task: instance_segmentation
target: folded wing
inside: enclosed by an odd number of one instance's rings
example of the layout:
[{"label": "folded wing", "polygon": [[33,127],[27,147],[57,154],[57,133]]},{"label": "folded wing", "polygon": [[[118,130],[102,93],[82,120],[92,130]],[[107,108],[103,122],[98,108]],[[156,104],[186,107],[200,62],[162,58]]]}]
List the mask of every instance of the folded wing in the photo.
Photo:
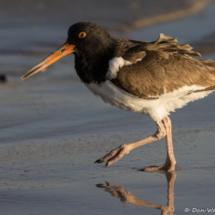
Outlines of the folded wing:
[{"label": "folded wing", "polygon": [[[185,45],[178,44],[177,39],[161,34],[155,42],[137,45],[127,50],[122,57],[113,59],[109,64],[115,65],[114,76],[110,75],[112,71],[110,66],[108,76],[107,76],[114,84],[131,94],[140,98],[149,99],[158,99],[166,94],[179,91],[184,93],[184,95],[205,90],[215,90],[215,61],[209,60],[201,60],[194,57],[201,56],[198,52],[191,51],[193,48],[187,44]],[[121,63],[122,64],[118,64],[119,58]]]}]

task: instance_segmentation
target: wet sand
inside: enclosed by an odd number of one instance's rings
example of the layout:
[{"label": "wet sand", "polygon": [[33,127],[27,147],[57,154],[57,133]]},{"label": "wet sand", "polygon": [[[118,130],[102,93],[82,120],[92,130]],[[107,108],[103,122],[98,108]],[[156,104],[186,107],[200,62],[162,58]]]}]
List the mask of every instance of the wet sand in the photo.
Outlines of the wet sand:
[{"label": "wet sand", "polygon": [[[215,172],[214,157],[215,124],[214,120],[215,94],[211,94],[203,100],[199,100],[171,114],[173,129],[174,150],[177,162],[177,171],[170,175],[155,173],[145,173],[137,170],[150,165],[158,165],[164,162],[166,153],[165,139],[160,141],[146,145],[131,152],[116,163],[107,168],[93,162],[120,144],[136,141],[154,133],[156,127],[153,121],[147,116],[123,111],[104,103],[90,92],[86,88],[79,80],[74,71],[73,56],[67,56],[43,72],[22,82],[20,78],[26,71],[65,41],[67,27],[50,25],[39,25],[32,29],[29,24],[17,27],[5,27],[0,35],[6,42],[1,44],[0,65],[1,71],[9,75],[10,81],[0,85],[1,115],[0,156],[1,160],[0,171],[0,205],[2,214],[120,214],[159,214],[163,211],[176,214],[185,214],[184,209],[191,208],[187,214],[191,214],[192,208],[205,209],[215,207],[214,203],[215,187],[214,176]],[[181,42],[193,42],[212,34],[215,30],[212,24],[215,7],[214,2],[210,7],[195,15],[180,20],[161,24],[130,32],[118,32],[119,35],[136,39],[155,40],[160,32],[172,36],[176,35]],[[179,28],[186,25],[185,33]],[[215,59],[215,55],[211,54],[210,58]],[[197,27],[201,20],[201,29]],[[19,39],[12,39],[14,35]]]}]

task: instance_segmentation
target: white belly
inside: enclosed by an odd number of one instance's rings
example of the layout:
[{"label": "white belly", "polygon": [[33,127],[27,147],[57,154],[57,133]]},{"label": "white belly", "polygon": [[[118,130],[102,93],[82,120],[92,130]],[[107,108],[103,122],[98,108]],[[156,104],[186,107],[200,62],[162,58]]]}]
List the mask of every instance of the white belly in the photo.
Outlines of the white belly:
[{"label": "white belly", "polygon": [[180,108],[187,104],[188,102],[193,101],[206,96],[213,91],[208,91],[187,95],[188,89],[193,87],[187,87],[171,93],[167,93],[161,96],[157,99],[152,100],[150,99],[145,99],[139,98],[128,93],[114,85],[111,81],[108,80],[100,85],[94,84],[85,84],[89,90],[93,92],[95,96],[100,96],[103,101],[112,105],[119,108],[129,111],[141,113],[146,114],[151,116],[154,121],[161,121],[164,117],[168,116],[170,112],[176,110],[174,109]]}]

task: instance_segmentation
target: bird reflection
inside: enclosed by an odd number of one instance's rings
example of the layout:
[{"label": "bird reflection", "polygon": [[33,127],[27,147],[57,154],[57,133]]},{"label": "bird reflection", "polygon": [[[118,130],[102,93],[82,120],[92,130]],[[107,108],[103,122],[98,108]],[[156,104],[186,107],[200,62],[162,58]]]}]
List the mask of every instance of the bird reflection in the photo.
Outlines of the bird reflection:
[{"label": "bird reflection", "polygon": [[167,191],[167,206],[164,206],[157,204],[150,203],[145,200],[140,199],[138,196],[130,194],[132,193],[128,191],[127,190],[127,189],[122,186],[120,186],[106,182],[106,185],[100,184],[95,185],[99,188],[103,188],[105,191],[110,193],[113,197],[117,197],[118,198],[124,203],[130,203],[139,206],[149,207],[153,208],[158,209],[160,210],[162,215],[173,215],[174,207],[174,183],[176,178],[176,174],[174,170],[173,172],[169,172],[165,173],[167,181],[168,188]]}]

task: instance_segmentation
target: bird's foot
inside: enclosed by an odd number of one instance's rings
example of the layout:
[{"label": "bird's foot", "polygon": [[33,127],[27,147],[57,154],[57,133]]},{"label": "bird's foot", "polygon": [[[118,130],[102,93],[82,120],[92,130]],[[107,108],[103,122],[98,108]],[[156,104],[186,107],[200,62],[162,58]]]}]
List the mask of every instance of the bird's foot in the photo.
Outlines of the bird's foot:
[{"label": "bird's foot", "polygon": [[98,164],[105,162],[107,160],[108,160],[105,166],[106,167],[107,167],[114,163],[123,157],[124,155],[129,153],[130,149],[130,147],[128,145],[124,144],[122,145],[121,145],[117,148],[113,150],[100,159],[96,160],[95,163],[100,163]]},{"label": "bird's foot", "polygon": [[166,163],[160,166],[153,166],[147,167],[141,170],[141,171],[150,172],[162,171],[171,172],[175,170],[175,164],[171,163]]}]

